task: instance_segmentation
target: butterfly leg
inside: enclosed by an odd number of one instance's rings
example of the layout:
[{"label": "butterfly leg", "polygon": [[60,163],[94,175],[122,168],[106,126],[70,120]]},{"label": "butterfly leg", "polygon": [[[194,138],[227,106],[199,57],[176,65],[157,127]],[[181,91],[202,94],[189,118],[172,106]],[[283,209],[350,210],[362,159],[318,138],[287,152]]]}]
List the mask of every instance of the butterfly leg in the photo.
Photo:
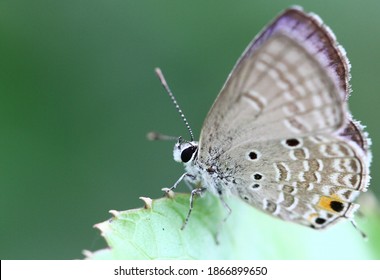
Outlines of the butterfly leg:
[{"label": "butterfly leg", "polygon": [[180,177],[175,183],[172,187],[168,188],[161,189],[163,190],[167,193],[168,193],[173,190],[176,189],[180,182],[187,176],[193,178],[194,176],[188,173],[185,173],[180,176]]},{"label": "butterfly leg", "polygon": [[221,224],[224,224],[227,220],[231,214],[232,212],[231,208],[229,206],[225,201],[221,195],[219,197],[222,203],[223,207],[227,210],[227,214],[224,219],[223,219]]},{"label": "butterfly leg", "polygon": [[219,197],[221,202],[222,202],[223,207],[226,209],[227,213],[223,220],[220,222],[219,223],[216,234],[215,239],[216,244],[220,244],[219,239],[219,235],[221,231],[224,224],[225,224],[232,212],[232,210],[229,206],[225,201],[221,193],[219,193]]},{"label": "butterfly leg", "polygon": [[188,213],[184,222],[181,228],[182,231],[186,226],[188,222],[193,208],[194,198],[195,195],[201,195],[207,189],[202,187],[200,188],[196,188],[191,191],[190,200],[190,205]]}]

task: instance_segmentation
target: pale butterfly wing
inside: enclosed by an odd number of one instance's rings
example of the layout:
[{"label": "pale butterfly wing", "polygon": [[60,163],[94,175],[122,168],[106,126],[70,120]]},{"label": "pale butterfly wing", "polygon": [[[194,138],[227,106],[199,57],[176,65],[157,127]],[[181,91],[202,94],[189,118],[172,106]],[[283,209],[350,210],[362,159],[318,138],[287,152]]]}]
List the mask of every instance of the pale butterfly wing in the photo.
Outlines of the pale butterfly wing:
[{"label": "pale butterfly wing", "polygon": [[293,8],[283,13],[250,44],[236,65],[206,118],[201,134],[199,146],[198,164],[206,169],[210,167],[217,172],[224,182],[220,189],[229,190],[256,207],[285,220],[289,220],[316,228],[322,228],[332,224],[342,217],[350,218],[358,206],[352,202],[360,191],[365,191],[369,180],[369,162],[368,141],[359,124],[351,120],[346,103],[349,92],[349,65],[344,52],[337,44],[333,35],[315,15],[306,14],[299,9]]},{"label": "pale butterfly wing", "polygon": [[[327,73],[321,62],[328,64],[333,63],[330,72],[338,71],[334,65],[341,64],[347,67],[347,63],[339,63],[339,61],[330,61],[329,53],[333,46],[327,46],[321,42],[321,27],[312,25],[310,17],[295,9],[290,9],[283,13],[250,44],[238,62],[210,111],[205,121],[200,139],[201,145],[201,150],[207,150],[206,146],[217,146],[214,141],[223,140],[222,146],[228,146],[234,140],[240,141],[234,130],[214,129],[225,126],[229,128],[234,127],[233,121],[239,121],[238,133],[243,134],[242,130],[261,129],[265,132],[254,136],[259,142],[272,133],[267,133],[270,129],[270,125],[282,125],[281,129],[275,132],[290,135],[298,132],[297,119],[293,119],[295,111],[301,111],[305,116],[321,112],[314,107],[327,103],[333,103],[330,107],[338,109],[337,116],[332,125],[332,131],[344,124],[345,91],[335,85],[341,80],[337,74],[332,80],[333,73]],[[320,120],[314,118],[308,129],[303,124],[299,134],[314,130]],[[218,135],[212,139],[214,130],[222,131],[223,135]],[[340,72],[345,73],[346,69],[339,69]],[[337,102],[341,105],[334,106]],[[315,35],[317,39],[312,40]],[[234,139],[230,140],[232,134]]]}]

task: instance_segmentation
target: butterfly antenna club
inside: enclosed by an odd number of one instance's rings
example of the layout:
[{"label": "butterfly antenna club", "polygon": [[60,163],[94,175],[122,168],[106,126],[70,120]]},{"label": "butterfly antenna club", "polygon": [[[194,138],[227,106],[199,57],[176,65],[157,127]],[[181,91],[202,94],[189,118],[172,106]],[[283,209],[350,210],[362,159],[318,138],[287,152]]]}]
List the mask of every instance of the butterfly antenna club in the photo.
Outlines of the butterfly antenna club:
[{"label": "butterfly antenna club", "polygon": [[178,104],[178,103],[170,89],[164,77],[160,68],[155,68],[156,75],[157,75],[160,80],[160,81],[166,92],[167,92],[175,106],[185,124],[189,132],[191,140],[192,141],[194,140],[194,136],[191,128],[183,112]]}]

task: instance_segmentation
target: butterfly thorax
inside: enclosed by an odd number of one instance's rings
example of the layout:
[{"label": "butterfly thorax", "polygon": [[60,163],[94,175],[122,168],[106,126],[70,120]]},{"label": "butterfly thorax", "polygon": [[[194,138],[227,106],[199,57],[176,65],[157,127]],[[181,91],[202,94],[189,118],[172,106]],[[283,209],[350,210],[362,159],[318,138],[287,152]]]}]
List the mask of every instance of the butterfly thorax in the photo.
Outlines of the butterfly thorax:
[{"label": "butterfly thorax", "polygon": [[199,149],[198,142],[194,141],[189,142],[185,142],[180,138],[174,147],[173,154],[175,161],[183,163],[187,174],[185,180],[196,187],[206,188],[215,194],[221,195],[222,194],[229,193],[229,189],[239,182],[232,176],[236,170],[237,167],[231,167],[221,166],[219,161],[217,160],[220,154],[215,152],[214,157],[209,157],[208,162],[203,162],[199,159],[198,154]]}]

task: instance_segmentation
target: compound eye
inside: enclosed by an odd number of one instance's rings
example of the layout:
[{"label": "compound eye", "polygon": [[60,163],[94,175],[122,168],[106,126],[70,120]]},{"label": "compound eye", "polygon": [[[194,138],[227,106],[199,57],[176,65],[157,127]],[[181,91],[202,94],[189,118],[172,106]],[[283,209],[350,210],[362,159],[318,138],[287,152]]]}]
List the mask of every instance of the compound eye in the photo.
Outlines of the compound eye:
[{"label": "compound eye", "polygon": [[194,153],[196,152],[197,148],[196,146],[191,146],[185,149],[181,152],[181,158],[182,162],[186,163],[186,162],[190,161]]}]

